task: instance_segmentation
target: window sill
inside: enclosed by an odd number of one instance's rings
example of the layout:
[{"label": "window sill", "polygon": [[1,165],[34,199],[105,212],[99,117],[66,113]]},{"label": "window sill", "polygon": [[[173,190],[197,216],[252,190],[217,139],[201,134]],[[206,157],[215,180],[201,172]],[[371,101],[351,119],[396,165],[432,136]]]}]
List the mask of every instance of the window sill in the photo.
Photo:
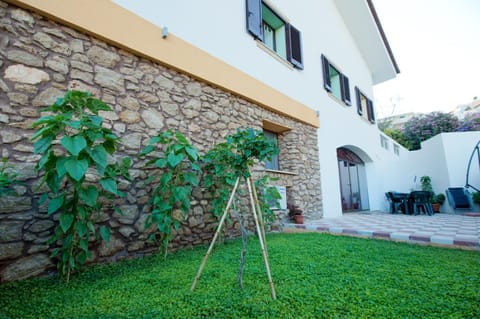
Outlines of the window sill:
[{"label": "window sill", "polygon": [[265,172],[278,174],[285,175],[290,175],[294,176],[298,175],[297,173],[293,172],[277,170],[267,169],[265,169]]},{"label": "window sill", "polygon": [[326,91],[328,96],[336,102],[342,106],[348,108],[352,106],[350,105],[348,105],[343,101],[337,97],[333,94],[327,91]]},{"label": "window sill", "polygon": [[268,47],[261,41],[257,39],[256,40],[257,46],[264,51],[281,63],[290,69],[293,70],[295,69],[293,65],[285,59],[280,56],[274,51]]}]

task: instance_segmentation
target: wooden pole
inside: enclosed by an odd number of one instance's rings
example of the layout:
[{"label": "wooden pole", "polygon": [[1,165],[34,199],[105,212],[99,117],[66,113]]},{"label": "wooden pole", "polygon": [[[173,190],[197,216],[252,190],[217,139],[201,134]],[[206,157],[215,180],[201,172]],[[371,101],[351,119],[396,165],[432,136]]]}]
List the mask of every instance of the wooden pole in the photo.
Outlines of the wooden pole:
[{"label": "wooden pole", "polygon": [[264,242],[258,218],[256,211],[254,199],[252,193],[252,188],[250,183],[247,179],[247,184],[250,198],[251,206],[254,217],[255,222],[259,239],[263,257],[268,278],[271,289],[272,295],[272,299],[276,300],[276,295],[274,285],[271,276],[271,274],[266,251],[266,245]]},{"label": "wooden pole", "polygon": [[265,244],[265,250],[268,258],[268,249],[266,244],[266,240],[265,229],[263,218],[263,213],[259,202],[258,197],[253,179],[250,174],[249,180],[253,191],[253,195],[255,203],[260,224],[260,228],[262,231],[262,237]]},{"label": "wooden pole", "polygon": [[223,224],[228,213],[228,211],[233,201],[234,197],[235,194],[239,184],[240,178],[239,176],[236,181],[230,197],[224,212],[220,220],[216,233],[215,233],[206,255],[204,257],[197,274],[191,287],[191,291],[195,291],[194,290],[201,275],[205,266],[206,262],[212,251],[215,243],[217,239]]}]

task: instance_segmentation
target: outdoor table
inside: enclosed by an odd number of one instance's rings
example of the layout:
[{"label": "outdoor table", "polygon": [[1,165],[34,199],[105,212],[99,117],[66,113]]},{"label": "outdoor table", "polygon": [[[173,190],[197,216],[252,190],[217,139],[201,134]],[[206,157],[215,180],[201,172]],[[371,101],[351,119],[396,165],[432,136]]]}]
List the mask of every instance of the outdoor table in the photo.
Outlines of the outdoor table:
[{"label": "outdoor table", "polygon": [[426,214],[430,215],[431,217],[433,214],[433,210],[431,206],[431,193],[427,191],[413,191],[410,193],[409,200],[411,207],[412,205],[412,210],[414,215],[418,215],[420,211],[422,211]]}]

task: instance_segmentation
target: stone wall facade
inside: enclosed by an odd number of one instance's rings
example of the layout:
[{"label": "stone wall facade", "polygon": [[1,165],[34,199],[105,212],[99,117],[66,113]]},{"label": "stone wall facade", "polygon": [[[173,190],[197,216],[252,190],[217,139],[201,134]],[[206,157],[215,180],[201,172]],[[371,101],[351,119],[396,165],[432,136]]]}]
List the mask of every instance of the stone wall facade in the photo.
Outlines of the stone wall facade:
[{"label": "stone wall facade", "polygon": [[[280,169],[291,173],[274,172],[268,173],[280,178],[276,184],[287,186],[288,201],[302,207],[307,217],[320,218],[322,212],[316,128],[286,117],[273,113],[242,98],[191,77],[137,56],[36,14],[0,1],[0,156],[8,158],[22,184],[16,186],[17,195],[0,198],[0,282],[20,279],[43,274],[55,267],[49,257],[47,241],[56,226],[58,216],[47,216],[45,205],[40,206],[38,202],[42,193],[48,190],[44,187],[39,188],[40,178],[34,168],[40,156],[33,154],[32,137],[35,131],[30,125],[41,116],[41,108],[51,104],[69,89],[89,91],[112,107],[113,112],[102,112],[105,124],[121,138],[119,153],[132,157],[133,163],[131,171],[133,181],[119,186],[128,196],[114,202],[125,214],[105,213],[99,218],[98,223],[110,226],[112,233],[111,241],[94,247],[94,262],[136,256],[154,251],[157,247],[146,244],[149,231],[144,225],[149,209],[147,203],[152,186],[144,184],[148,174],[138,154],[152,136],[165,129],[181,131],[201,153],[240,128],[262,129],[264,119],[291,129],[279,135]],[[209,214],[209,195],[203,189],[195,189],[190,215],[176,234],[171,248],[187,247],[210,242],[218,221]],[[255,166],[255,175],[266,173],[262,163]],[[237,224],[232,224],[229,234],[236,234]]]}]

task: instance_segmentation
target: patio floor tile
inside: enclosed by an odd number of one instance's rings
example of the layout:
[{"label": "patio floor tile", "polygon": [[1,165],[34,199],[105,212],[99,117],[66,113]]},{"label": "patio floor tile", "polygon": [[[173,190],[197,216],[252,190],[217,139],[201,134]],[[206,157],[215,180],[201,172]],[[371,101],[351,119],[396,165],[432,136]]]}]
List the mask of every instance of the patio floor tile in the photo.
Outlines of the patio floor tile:
[{"label": "patio floor tile", "polygon": [[341,218],[325,219],[307,221],[305,225],[285,224],[283,228],[288,229],[300,228],[315,231],[328,232],[337,234],[354,235],[410,242],[420,242],[428,244],[437,244],[448,247],[457,248],[461,246],[480,250],[480,217],[476,217],[448,214],[436,214],[433,216],[422,215],[416,216],[397,214],[394,215],[380,212],[360,212],[344,214]]}]

